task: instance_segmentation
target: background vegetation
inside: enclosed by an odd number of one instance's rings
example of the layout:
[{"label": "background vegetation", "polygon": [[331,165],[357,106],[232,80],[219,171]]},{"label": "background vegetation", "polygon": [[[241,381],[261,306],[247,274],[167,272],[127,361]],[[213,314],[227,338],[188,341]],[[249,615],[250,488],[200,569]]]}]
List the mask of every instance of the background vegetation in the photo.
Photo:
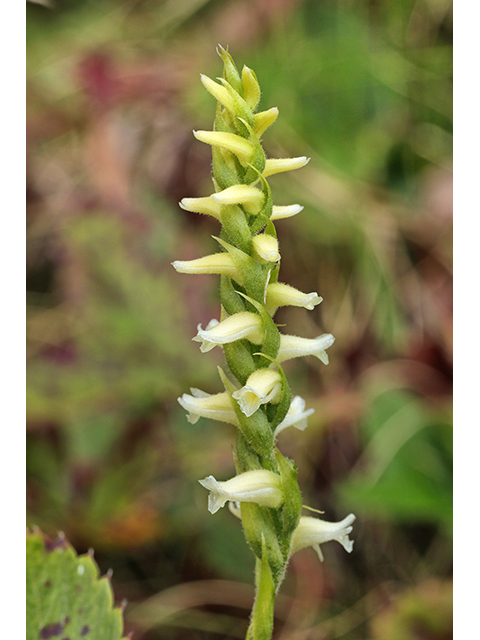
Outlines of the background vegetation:
[{"label": "background vegetation", "polygon": [[236,520],[225,510],[211,517],[198,479],[210,473],[220,478],[232,475],[232,429],[203,419],[191,426],[175,399],[192,386],[215,392],[220,390],[213,359],[203,357],[191,339],[198,324],[218,315],[217,278],[177,275],[169,263],[215,251],[216,221],[180,210],[179,199],[210,194],[210,148],[193,140],[192,129],[210,129],[215,103],[199,83],[199,72],[215,77],[222,71],[215,44],[228,45],[237,63],[255,69],[263,90],[261,107],[279,106],[280,118],[264,139],[269,156],[308,155],[313,159],[303,171],[271,178],[276,204],[304,203],[302,214],[278,224],[283,280],[305,291],[316,290],[325,300],[315,311],[283,309],[276,316],[292,333],[313,337],[325,331],[337,336],[327,368],[310,358],[287,365],[292,389],[316,409],[305,433],[282,433],[281,448],[298,463],[305,502],[334,520],[355,512],[354,551],[348,556],[339,545],[327,545],[323,566],[309,548],[295,555],[277,605],[276,639],[288,640],[445,640],[451,637],[451,367],[452,363],[451,168],[451,3],[447,0],[58,0],[53,6],[27,5],[27,189],[28,521],[54,536],[61,529],[80,554],[92,547],[103,573],[113,567],[112,584],[118,601],[127,598],[126,629],[142,640],[238,638],[245,633],[252,596],[253,561]]}]

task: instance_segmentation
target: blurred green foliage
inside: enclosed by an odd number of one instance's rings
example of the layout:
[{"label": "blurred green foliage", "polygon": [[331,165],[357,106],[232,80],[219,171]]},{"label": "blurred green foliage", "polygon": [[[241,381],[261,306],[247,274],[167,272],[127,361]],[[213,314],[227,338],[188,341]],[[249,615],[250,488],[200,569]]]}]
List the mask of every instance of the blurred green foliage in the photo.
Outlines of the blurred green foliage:
[{"label": "blurred green foliage", "polygon": [[372,400],[362,430],[367,441],[363,445],[362,457],[368,461],[363,469],[363,464],[357,464],[359,471],[354,471],[340,488],[344,499],[366,513],[409,522],[431,522],[440,525],[450,532],[452,527],[452,441],[451,424],[444,415],[434,415],[427,405],[410,392],[402,390],[391,390],[382,393]]},{"label": "blurred green foliage", "polygon": [[192,385],[214,393],[220,389],[213,361],[202,358],[191,338],[197,325],[219,315],[215,277],[183,278],[169,264],[215,251],[216,222],[179,210],[177,200],[211,193],[210,150],[195,142],[190,130],[210,127],[215,103],[198,82],[199,71],[215,77],[221,72],[214,45],[229,45],[235,58],[255,70],[263,90],[261,107],[278,106],[281,116],[263,140],[269,156],[308,155],[313,159],[303,171],[271,179],[275,204],[305,204],[302,214],[279,225],[283,280],[305,291],[316,290],[325,300],[314,312],[285,308],[276,316],[290,333],[312,337],[328,330],[336,336],[328,367],[293,360],[287,372],[292,388],[316,409],[305,433],[282,433],[280,447],[297,462],[306,505],[325,510],[327,520],[356,512],[354,554],[345,557],[327,548],[325,564],[313,567],[308,550],[295,555],[278,607],[278,630],[287,637],[303,624],[310,638],[449,638],[449,616],[431,617],[449,598],[451,570],[451,299],[452,7],[448,0],[281,0],[61,1],[50,7],[27,4],[27,358],[27,520],[54,535],[61,528],[80,551],[95,547],[101,568],[115,567],[115,593],[133,602],[126,610],[127,628],[143,638],[191,638],[240,637],[251,602],[235,580],[251,583],[252,559],[236,522],[227,511],[210,518],[197,479],[207,474],[229,477],[234,436],[229,427],[203,421],[191,426],[175,400]]}]

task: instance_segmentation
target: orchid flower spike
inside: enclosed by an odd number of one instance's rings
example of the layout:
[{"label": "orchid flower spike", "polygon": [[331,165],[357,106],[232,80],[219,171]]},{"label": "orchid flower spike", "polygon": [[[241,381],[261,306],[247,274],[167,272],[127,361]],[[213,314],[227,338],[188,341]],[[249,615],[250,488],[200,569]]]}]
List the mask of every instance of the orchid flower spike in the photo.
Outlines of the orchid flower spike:
[{"label": "orchid flower spike", "polygon": [[218,345],[223,349],[228,371],[219,370],[225,392],[212,394],[195,389],[177,399],[187,413],[187,420],[194,425],[202,416],[238,427],[234,459],[238,475],[224,482],[210,475],[198,482],[209,491],[208,508],[212,514],[228,503],[232,513],[241,520],[245,536],[256,557],[255,575],[256,593],[247,638],[272,638],[274,619],[274,600],[285,574],[290,554],[312,545],[322,560],[321,545],[335,539],[350,553],[354,544],[349,538],[355,518],[352,514],[336,524],[311,517],[301,517],[302,501],[295,463],[284,456],[276,445],[277,436],[289,426],[303,431],[312,412],[300,396],[291,397],[290,387],[279,364],[289,359],[312,355],[328,365],[327,350],[335,341],[329,332],[312,339],[282,334],[272,318],[279,307],[292,306],[312,310],[323,301],[316,291],[305,293],[278,281],[281,261],[275,221],[298,215],[303,208],[300,204],[276,205],[267,177],[303,167],[310,161],[306,156],[267,159],[260,138],[278,117],[277,107],[258,112],[261,90],[255,73],[245,65],[240,73],[229,52],[219,45],[217,50],[223,62],[223,75],[215,80],[202,74],[201,83],[218,103],[212,131],[193,131],[196,139],[211,146],[214,193],[206,197],[185,198],[179,203],[182,209],[214,217],[222,227],[216,239],[224,251],[192,260],[177,260],[172,264],[179,273],[220,275],[221,319],[210,321],[204,330],[199,323],[194,341],[200,342],[200,350],[206,353]]}]

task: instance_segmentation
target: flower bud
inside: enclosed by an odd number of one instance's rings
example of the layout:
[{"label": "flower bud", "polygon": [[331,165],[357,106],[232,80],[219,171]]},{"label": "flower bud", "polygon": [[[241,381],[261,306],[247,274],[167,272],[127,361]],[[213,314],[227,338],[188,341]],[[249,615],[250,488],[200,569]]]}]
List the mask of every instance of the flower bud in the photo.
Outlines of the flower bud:
[{"label": "flower bud", "polygon": [[247,339],[255,344],[262,344],[264,333],[262,320],[260,316],[251,312],[241,312],[233,315],[220,322],[212,319],[204,331],[201,327],[200,323],[197,328],[198,334],[192,340],[202,343],[200,349],[203,352],[207,352],[218,345],[230,343],[243,339]]},{"label": "flower bud", "polygon": [[234,107],[232,99],[227,89],[220,85],[210,78],[204,74],[200,74],[201,80],[202,83],[209,93],[229,111],[234,114]]},{"label": "flower bud", "polygon": [[242,204],[246,212],[255,214],[259,212],[264,199],[264,195],[262,191],[254,187],[247,185],[238,184],[227,188],[219,192],[212,195],[213,200],[217,203],[226,205],[231,204]]},{"label": "flower bud", "polygon": [[192,131],[196,139],[207,144],[220,147],[229,151],[236,155],[239,160],[242,164],[247,165],[252,159],[254,151],[253,145],[244,138],[236,134],[232,133],[213,131]]},{"label": "flower bud", "polygon": [[266,177],[282,172],[298,169],[306,165],[311,160],[305,156],[300,157],[291,158],[269,159],[266,160],[265,168],[263,172],[263,176]]},{"label": "flower bud", "polygon": [[242,273],[237,267],[232,257],[228,252],[214,254],[188,261],[175,261],[171,264],[177,272],[189,274],[208,274],[227,275],[243,287],[244,282]]},{"label": "flower bud", "polygon": [[277,238],[267,234],[260,234],[253,237],[252,242],[252,251],[255,257],[263,264],[270,263],[276,263],[280,258]]},{"label": "flower bud", "polygon": [[274,508],[279,508],[284,499],[280,477],[275,473],[265,470],[254,470],[240,474],[225,482],[218,481],[211,475],[198,482],[204,487],[210,491],[208,502],[208,510],[213,514],[223,507],[227,501],[240,502],[254,502],[263,506]]},{"label": "flower bud", "polygon": [[266,129],[272,125],[276,120],[278,116],[279,112],[277,107],[273,107],[265,111],[255,114],[253,119],[254,123],[253,130],[256,135],[260,138]]},{"label": "flower bud", "polygon": [[271,216],[271,220],[276,220],[288,218],[296,215],[301,212],[304,208],[303,206],[296,204],[284,206],[277,205],[273,205],[272,215]]},{"label": "flower bud", "polygon": [[179,202],[179,206],[183,209],[187,211],[203,214],[210,215],[220,221],[221,220],[220,213],[220,206],[211,195],[210,197],[190,198],[184,198]]},{"label": "flower bud", "polygon": [[328,364],[329,360],[326,351],[334,342],[335,338],[330,334],[323,334],[314,339],[310,339],[289,335],[281,335],[280,342],[280,346],[276,360],[280,363],[293,358],[313,355],[321,360],[324,364]]},{"label": "flower bud", "polygon": [[257,79],[255,73],[251,69],[246,66],[244,66],[242,70],[242,79],[244,91],[244,98],[249,107],[253,110],[256,108],[260,100],[261,90]]},{"label": "flower bud", "polygon": [[241,410],[248,418],[257,411],[261,404],[272,403],[279,403],[282,393],[281,377],[278,372],[271,369],[259,369],[250,375],[244,387],[233,393],[232,395],[238,402]]}]

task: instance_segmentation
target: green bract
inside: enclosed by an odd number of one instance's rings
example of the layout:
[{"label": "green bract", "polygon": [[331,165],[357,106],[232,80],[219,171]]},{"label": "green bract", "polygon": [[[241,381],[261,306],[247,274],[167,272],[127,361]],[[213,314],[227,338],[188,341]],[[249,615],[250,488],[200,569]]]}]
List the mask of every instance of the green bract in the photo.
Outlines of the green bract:
[{"label": "green bract", "polygon": [[179,206],[187,210],[213,216],[223,227],[216,238],[223,252],[188,261],[176,261],[172,264],[178,272],[193,274],[217,274],[221,276],[220,294],[222,307],[220,318],[211,320],[204,330],[199,324],[195,340],[201,343],[201,351],[205,352],[217,346],[223,349],[229,370],[236,382],[219,370],[225,391],[212,396],[196,389],[178,399],[193,424],[201,415],[229,423],[237,427],[237,440],[234,455],[237,475],[228,481],[217,481],[212,475],[199,482],[210,491],[209,510],[214,513],[228,502],[232,513],[241,518],[246,538],[256,557],[256,598],[246,640],[270,640],[273,627],[273,603],[293,551],[311,545],[318,550],[320,543],[336,539],[350,552],[353,544],[348,538],[354,516],[337,525],[300,517],[302,503],[295,464],[280,453],[275,445],[276,435],[291,425],[303,429],[312,410],[305,410],[305,403],[298,395],[292,400],[289,386],[280,362],[305,355],[314,355],[327,365],[326,349],[335,341],[329,333],[312,340],[281,334],[272,319],[278,307],[288,305],[312,309],[323,300],[316,292],[306,294],[278,281],[280,252],[273,221],[295,215],[303,209],[299,204],[274,206],[267,176],[303,167],[309,161],[307,157],[266,159],[259,137],[277,118],[278,108],[256,113],[261,93],[255,73],[247,67],[239,73],[228,51],[220,47],[218,51],[224,63],[223,77],[217,82],[203,75],[200,80],[217,102],[214,131],[194,131],[196,139],[212,146],[215,193],[205,198],[184,198]]}]

